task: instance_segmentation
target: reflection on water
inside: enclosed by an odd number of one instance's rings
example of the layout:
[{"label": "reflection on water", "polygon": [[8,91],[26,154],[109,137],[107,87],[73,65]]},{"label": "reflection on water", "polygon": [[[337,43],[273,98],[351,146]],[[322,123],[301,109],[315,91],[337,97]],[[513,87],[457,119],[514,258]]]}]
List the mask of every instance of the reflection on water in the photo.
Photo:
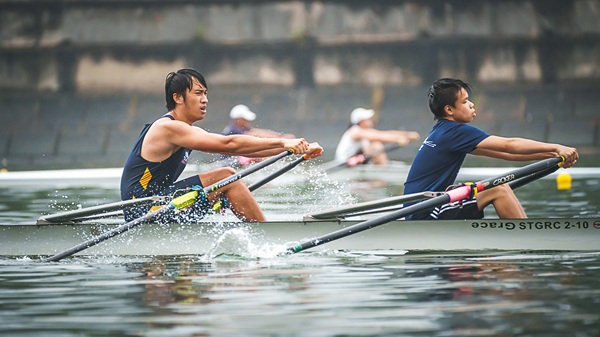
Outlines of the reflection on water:
[{"label": "reflection on water", "polygon": [[599,304],[600,253],[527,254],[504,252],[390,254],[383,256],[353,252],[330,252],[326,253],[307,253],[270,259],[246,260],[231,256],[221,256],[207,263],[194,256],[83,259],[75,258],[66,263],[49,264],[6,258],[0,259],[0,335],[21,336],[55,335],[66,336],[268,336],[382,336],[399,335],[422,336],[597,336],[600,326]]}]

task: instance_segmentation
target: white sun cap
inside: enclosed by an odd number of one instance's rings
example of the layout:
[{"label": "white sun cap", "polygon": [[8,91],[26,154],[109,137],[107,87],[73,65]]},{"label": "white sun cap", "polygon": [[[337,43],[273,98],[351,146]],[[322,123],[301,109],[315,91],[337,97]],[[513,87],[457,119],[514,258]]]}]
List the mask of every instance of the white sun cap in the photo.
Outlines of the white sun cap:
[{"label": "white sun cap", "polygon": [[256,114],[249,109],[246,105],[240,104],[233,107],[230,112],[230,118],[233,119],[242,118],[248,121],[252,121],[256,119]]},{"label": "white sun cap", "polygon": [[370,109],[361,108],[357,108],[352,111],[351,116],[351,123],[353,124],[357,124],[364,120],[369,119],[373,117],[375,113],[374,110]]}]

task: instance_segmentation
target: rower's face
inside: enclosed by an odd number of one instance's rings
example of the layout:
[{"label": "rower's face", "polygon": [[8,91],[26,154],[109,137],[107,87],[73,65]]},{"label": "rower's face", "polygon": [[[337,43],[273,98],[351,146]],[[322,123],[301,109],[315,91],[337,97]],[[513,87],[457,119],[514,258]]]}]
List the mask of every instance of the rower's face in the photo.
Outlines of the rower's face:
[{"label": "rower's face", "polygon": [[191,90],[186,91],[186,97],[185,104],[186,110],[190,112],[195,115],[198,120],[204,119],[207,112],[208,94],[207,90],[198,80],[194,78],[193,83]]},{"label": "rower's face", "polygon": [[474,103],[469,100],[469,96],[467,90],[461,89],[457,96],[458,96],[453,108],[450,104],[445,107],[448,117],[456,122],[461,123],[468,123],[472,121],[476,116],[476,111],[474,107]]},{"label": "rower's face", "polygon": [[372,118],[368,118],[368,119],[363,120],[357,124],[359,125],[359,126],[363,128],[373,128],[374,126],[374,122]]}]

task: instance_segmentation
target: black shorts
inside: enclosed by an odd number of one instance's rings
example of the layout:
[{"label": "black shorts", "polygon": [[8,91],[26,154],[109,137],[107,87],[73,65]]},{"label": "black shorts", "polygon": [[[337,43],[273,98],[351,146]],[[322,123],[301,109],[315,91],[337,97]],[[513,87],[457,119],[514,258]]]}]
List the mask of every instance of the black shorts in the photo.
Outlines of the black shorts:
[{"label": "black shorts", "polygon": [[482,219],[484,216],[484,211],[478,209],[476,199],[472,199],[461,202],[455,202],[443,205],[434,209],[429,216],[430,219],[450,220],[459,219]]},{"label": "black shorts", "polygon": [[[174,210],[170,212],[164,213],[149,221],[160,223],[188,223],[200,220],[210,212],[210,206],[205,196],[201,192],[196,201],[191,205],[181,210]],[[174,195],[176,197],[181,195],[187,190],[191,189],[192,187],[201,189],[203,187],[198,175],[196,175],[178,181],[155,194],[157,195],[164,196]],[[128,222],[145,215],[150,211],[164,205],[164,203],[158,203],[160,204],[144,205],[124,210],[125,221]],[[182,192],[176,194],[177,190]]]}]

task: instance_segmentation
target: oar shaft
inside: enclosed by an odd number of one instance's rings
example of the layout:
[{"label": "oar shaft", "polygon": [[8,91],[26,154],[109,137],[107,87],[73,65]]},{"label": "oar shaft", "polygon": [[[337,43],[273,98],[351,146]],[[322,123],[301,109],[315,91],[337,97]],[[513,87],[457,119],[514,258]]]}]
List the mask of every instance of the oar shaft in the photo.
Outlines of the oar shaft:
[{"label": "oar shaft", "polygon": [[253,191],[278,177],[287,172],[305,160],[309,158],[307,155],[305,155],[301,157],[286,165],[282,168],[268,176],[257,182],[256,182],[248,187],[250,191]]},{"label": "oar shaft", "polygon": [[499,176],[483,180],[472,185],[465,185],[446,192],[440,196],[418,203],[380,217],[368,220],[319,237],[292,247],[287,249],[286,253],[290,254],[299,252],[338,239],[379,226],[388,222],[430,209],[451,202],[463,200],[469,197],[473,188],[480,192],[486,189],[492,188],[538,172],[543,171],[557,165],[562,162],[562,158],[551,158],[534,163]]},{"label": "oar shaft", "polygon": [[[542,174],[545,170],[555,168],[557,169],[559,164],[563,162],[563,158],[555,157],[539,161],[514,170],[506,173],[500,176],[489,178],[481,181],[477,184],[481,184],[484,189],[488,189],[495,186],[511,182],[520,179],[524,178],[532,174]],[[478,188],[478,192],[484,190]]]},{"label": "oar shaft", "polygon": [[411,194],[387,198],[380,200],[369,201],[361,203],[346,206],[323,211],[310,214],[309,217],[316,219],[329,219],[362,211],[385,207],[413,201],[423,200],[424,199],[429,198],[429,192],[420,192]]},{"label": "oar shaft", "polygon": [[559,169],[559,165],[555,165],[557,166],[547,168],[547,169],[534,173],[522,178],[513,181],[509,183],[509,186],[514,190],[527,184],[531,182],[542,178],[550,174],[551,174]]},{"label": "oar shaft", "polygon": [[38,219],[37,224],[58,223],[101,213],[105,213],[123,209],[134,206],[139,206],[156,202],[164,201],[167,197],[159,196],[153,196],[149,197],[129,200],[101,205],[88,207],[81,209],[72,210],[50,215],[43,216]]},{"label": "oar shaft", "polygon": [[43,262],[55,262],[81,251],[96,245],[106,240],[124,232],[143,223],[144,222],[169,211],[173,208],[171,205],[167,205],[157,210],[149,213],[141,217],[117,227],[98,236],[88,240],[67,250],[50,257],[43,260]]},{"label": "oar shaft", "polygon": [[271,164],[288,155],[293,154],[293,150],[289,149],[279,154],[274,156],[273,156],[259,163],[254,165],[231,176],[204,188],[205,193],[212,192],[240,179],[265,167]]},{"label": "oar shaft", "polygon": [[[170,203],[155,211],[148,213],[143,216],[104,233],[69,249],[44,260],[44,262],[55,262],[102,242],[117,235],[127,231],[132,228],[152,219],[161,214],[172,210],[185,208],[194,202],[198,196],[200,192],[195,190],[173,199]],[[203,189],[202,193],[207,194],[244,177],[288,155],[293,153],[293,150],[287,150],[266,160],[231,177],[222,180],[208,187]]]},{"label": "oar shaft", "polygon": [[450,197],[446,194],[415,204],[391,213],[353,225],[300,244],[287,249],[286,253],[289,254],[297,253],[329,242],[335,240],[373,228],[397,219],[402,218],[408,215],[420,212],[449,202]]}]

